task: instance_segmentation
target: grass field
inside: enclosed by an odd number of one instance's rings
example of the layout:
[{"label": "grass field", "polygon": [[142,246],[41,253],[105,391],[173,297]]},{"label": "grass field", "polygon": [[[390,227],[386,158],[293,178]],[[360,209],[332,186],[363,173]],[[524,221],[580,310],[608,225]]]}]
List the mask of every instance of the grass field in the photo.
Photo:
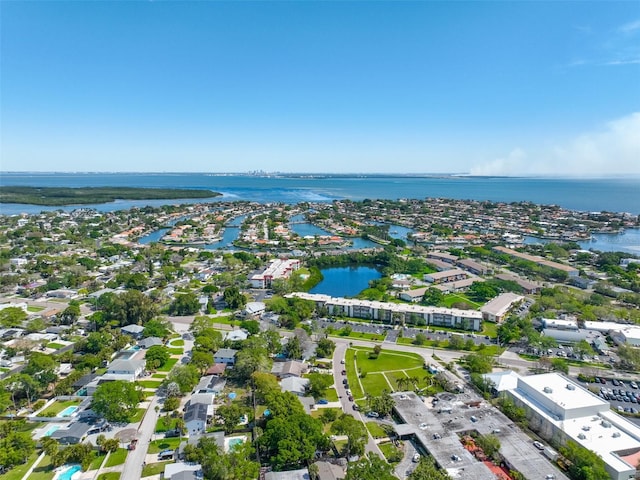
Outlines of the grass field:
[{"label": "grass field", "polygon": [[169,372],[178,361],[178,359],[174,358],[170,358],[162,367],[158,368],[158,371],[163,372]]},{"label": "grass field", "polygon": [[358,368],[361,373],[380,372],[384,371],[409,369],[423,366],[424,360],[417,354],[405,352],[394,352],[383,349],[376,359],[370,359],[369,354],[373,350],[369,348],[356,347],[357,355],[356,360]]},{"label": "grass field", "polygon": [[89,468],[89,470],[97,470],[101,466],[105,459],[106,455],[101,453],[97,451],[92,452],[93,458]]},{"label": "grass field", "polygon": [[158,388],[162,384],[162,380],[153,381],[155,380],[140,380],[142,381],[137,381],[136,383],[144,388]]},{"label": "grass field", "polygon": [[382,395],[383,391],[392,392],[392,389],[382,373],[368,373],[365,378],[361,378],[362,385],[365,392],[373,396],[377,396]]},{"label": "grass field", "polygon": [[111,453],[104,467],[110,467],[122,464],[125,462],[128,452],[125,448],[120,448],[115,452]]},{"label": "grass field", "polygon": [[184,353],[184,349],[182,348],[169,348],[169,353],[172,355],[181,355]]},{"label": "grass field", "polygon": [[355,356],[355,350],[351,349],[346,350],[345,361],[345,365],[347,373],[347,379],[354,398],[361,398],[365,396],[360,386],[354,362]]},{"label": "grass field", "polygon": [[170,347],[179,347],[184,346],[184,340],[182,339],[177,339],[169,342]]},{"label": "grass field", "polygon": [[388,436],[387,432],[377,423],[372,421],[368,422],[366,422],[365,425],[371,435],[375,438],[383,438]]},{"label": "grass field", "polygon": [[51,460],[49,456],[45,456],[36,468],[34,469],[29,477],[29,480],[49,480],[53,479],[54,475],[54,470],[51,464]]},{"label": "grass field", "polygon": [[466,295],[462,293],[451,293],[444,296],[444,303],[447,308],[451,308],[453,304],[463,302],[468,304],[477,309],[483,305],[474,301]]},{"label": "grass field", "polygon": [[168,438],[164,439],[157,440],[150,442],[147,454],[156,454],[163,450],[170,449],[174,449],[178,447],[181,441],[181,438]]},{"label": "grass field", "polygon": [[161,462],[148,464],[144,466],[142,472],[141,476],[146,477],[160,474],[164,472],[165,465],[173,462],[170,461],[164,461],[166,462]]},{"label": "grass field", "polygon": [[65,345],[53,342],[49,342],[51,343],[47,343],[46,346],[48,348],[56,349],[57,350],[64,347]]},{"label": "grass field", "polygon": [[46,307],[32,306],[27,306],[27,311],[31,313],[36,313],[44,310],[45,308]]},{"label": "grass field", "polygon": [[329,387],[324,393],[324,394],[323,398],[330,402],[333,402],[338,401],[338,397],[337,392],[335,388]]},{"label": "grass field", "polygon": [[160,416],[157,421],[155,431],[158,433],[164,432],[175,429],[175,426],[178,419],[176,418]]},{"label": "grass field", "polygon": [[380,449],[389,463],[394,464],[398,463],[403,457],[402,451],[393,445],[393,443],[387,442],[386,443],[382,443],[378,445]]},{"label": "grass field", "polygon": [[109,473],[104,473],[99,475],[97,480],[119,480],[121,475],[120,472],[107,472]]},{"label": "grass field", "polygon": [[38,457],[38,453],[36,451],[30,455],[25,463],[17,466],[13,468],[6,473],[0,476],[3,480],[21,480],[24,476],[28,470]]},{"label": "grass field", "polygon": [[146,411],[146,409],[142,408],[138,408],[135,413],[131,419],[130,423],[137,423],[141,421]]}]

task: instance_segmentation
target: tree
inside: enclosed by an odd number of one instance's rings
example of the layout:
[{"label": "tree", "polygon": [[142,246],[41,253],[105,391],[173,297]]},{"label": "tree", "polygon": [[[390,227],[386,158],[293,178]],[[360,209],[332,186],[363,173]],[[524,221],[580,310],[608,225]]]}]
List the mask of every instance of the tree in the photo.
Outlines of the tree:
[{"label": "tree", "polygon": [[320,420],[311,417],[302,411],[298,410],[294,414],[284,415],[278,414],[270,416],[265,427],[263,436],[259,438],[258,444],[266,450],[266,457],[275,470],[292,469],[312,460],[317,449],[324,450],[328,449],[328,439],[323,433],[323,426]]},{"label": "tree", "polygon": [[352,415],[343,414],[331,425],[331,431],[339,435],[347,435],[347,443],[345,444],[343,453],[347,458],[353,455],[361,455],[364,453],[365,445],[368,439],[368,433],[363,423],[357,420]]},{"label": "tree", "polygon": [[246,297],[239,291],[238,287],[232,286],[226,288],[223,294],[224,302],[232,309],[238,309],[243,308],[246,304]]},{"label": "tree", "polygon": [[258,334],[260,331],[260,323],[256,320],[245,320],[241,322],[241,328],[247,331],[249,334],[254,335]]},{"label": "tree", "polygon": [[24,420],[4,422],[0,424],[0,444],[3,448],[0,448],[0,463],[6,470],[18,465],[24,464],[35,449],[35,443],[31,438],[29,432],[20,431],[24,426]]},{"label": "tree", "polygon": [[482,374],[491,372],[493,367],[493,357],[479,353],[474,353],[464,356],[462,360],[463,360],[468,370],[472,373],[480,373]]},{"label": "tree", "polygon": [[224,427],[225,433],[229,434],[232,433],[240,422],[243,414],[242,408],[238,405],[234,403],[227,405],[222,405],[216,409],[216,416],[220,418]]},{"label": "tree", "polygon": [[476,439],[476,443],[483,451],[486,455],[494,460],[499,460],[499,451],[501,446],[498,437],[492,434],[488,434],[484,435],[479,435]]},{"label": "tree", "polygon": [[79,318],[81,313],[79,303],[72,301],[65,309],[61,314],[60,319],[61,323],[68,325],[73,324]]},{"label": "tree", "polygon": [[319,340],[317,344],[316,351],[316,356],[322,358],[330,358],[334,351],[336,346],[335,342],[325,337]]},{"label": "tree", "polygon": [[444,301],[444,295],[441,290],[433,287],[429,287],[425,292],[422,298],[422,304],[429,306],[429,305],[436,306],[440,306]]},{"label": "tree", "polygon": [[459,335],[451,334],[448,344],[448,348],[456,350],[462,350],[464,346],[464,339]]},{"label": "tree", "polygon": [[8,307],[0,310],[0,325],[6,328],[17,327],[21,326],[23,322],[27,319],[27,314],[22,308],[16,307]]},{"label": "tree", "polygon": [[168,348],[160,345],[154,345],[149,348],[146,352],[145,358],[146,362],[146,370],[154,370],[161,367],[168,361],[171,356],[170,352]]},{"label": "tree", "polygon": [[451,477],[444,471],[437,468],[432,458],[422,456],[417,466],[409,476],[407,480],[451,480]]},{"label": "tree", "polygon": [[236,354],[236,360],[233,371],[233,375],[240,380],[248,380],[256,372],[266,372],[270,371],[272,362],[265,347],[259,344],[262,343],[258,337],[251,337],[250,339],[256,338],[255,346],[246,346]]},{"label": "tree", "polygon": [[198,370],[195,366],[189,364],[187,365],[176,365],[170,372],[165,381],[168,391],[171,387],[171,383],[175,383],[178,387],[180,393],[183,394],[190,392],[198,383],[200,378],[200,374]]},{"label": "tree", "polygon": [[564,446],[560,448],[560,453],[569,460],[569,476],[574,479],[579,480],[594,480],[608,478],[609,476],[606,471],[605,464],[602,458],[594,452],[583,447],[576,442],[569,440]]},{"label": "tree", "polygon": [[165,399],[163,406],[163,410],[167,412],[170,412],[178,409],[180,405],[180,400],[178,397],[174,396],[170,396]]},{"label": "tree", "polygon": [[578,355],[582,357],[583,356],[592,356],[594,355],[594,351],[590,344],[585,340],[584,339],[577,342],[574,346],[574,352]]},{"label": "tree", "polygon": [[158,319],[149,320],[145,325],[142,334],[143,338],[154,337],[158,337],[164,339],[168,337],[171,332],[171,326],[170,322],[164,319]]},{"label": "tree", "polygon": [[203,374],[210,366],[214,364],[214,359],[213,354],[207,351],[193,350],[191,357],[190,364],[194,366]]},{"label": "tree", "polygon": [[389,391],[383,390],[382,394],[378,396],[369,396],[367,399],[369,410],[376,412],[382,417],[386,416],[390,414],[395,404],[394,399],[390,396]]},{"label": "tree", "polygon": [[357,462],[353,462],[349,463],[345,480],[398,480],[393,474],[393,466],[389,464],[376,455],[371,453],[369,456],[360,458]]},{"label": "tree", "polygon": [[193,293],[186,293],[184,294],[178,294],[170,305],[168,310],[171,315],[185,316],[186,315],[192,315],[196,313],[200,310],[200,304],[197,296]]},{"label": "tree", "polygon": [[309,383],[307,386],[307,392],[317,400],[323,397],[326,391],[334,382],[333,375],[329,374],[314,373],[310,373],[307,378],[309,379]]},{"label": "tree", "polygon": [[94,411],[109,421],[116,422],[128,422],[134,414],[137,406],[141,399],[141,393],[136,388],[134,384],[126,381],[118,381],[107,382],[98,386],[93,396],[93,400],[92,407]]},{"label": "tree", "polygon": [[283,349],[284,353],[288,358],[297,359],[301,359],[303,353],[301,344],[299,339],[296,335],[288,338],[288,340]]}]

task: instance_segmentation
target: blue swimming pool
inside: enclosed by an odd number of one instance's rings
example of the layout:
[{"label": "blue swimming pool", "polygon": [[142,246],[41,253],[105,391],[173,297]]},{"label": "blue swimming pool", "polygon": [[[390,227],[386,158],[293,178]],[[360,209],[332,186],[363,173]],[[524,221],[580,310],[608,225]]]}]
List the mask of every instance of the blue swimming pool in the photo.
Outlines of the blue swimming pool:
[{"label": "blue swimming pool", "polygon": [[67,407],[58,414],[59,417],[66,417],[71,416],[77,409],[78,411],[78,406],[70,406],[68,407]]},{"label": "blue swimming pool", "polygon": [[72,480],[74,474],[82,470],[80,465],[73,465],[68,468],[60,473],[57,477],[56,480]]},{"label": "blue swimming pool", "polygon": [[44,432],[43,436],[46,437],[50,436],[51,435],[61,427],[58,425],[52,425]]}]

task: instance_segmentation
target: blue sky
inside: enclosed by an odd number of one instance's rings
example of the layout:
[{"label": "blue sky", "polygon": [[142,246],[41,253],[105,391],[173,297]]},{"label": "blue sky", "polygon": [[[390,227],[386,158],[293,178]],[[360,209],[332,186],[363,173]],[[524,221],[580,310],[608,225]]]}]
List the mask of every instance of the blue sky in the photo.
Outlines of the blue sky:
[{"label": "blue sky", "polygon": [[172,171],[237,172],[253,170],[293,172],[467,172],[494,175],[591,175],[640,174],[640,2],[480,2],[295,2],[97,2],[1,2],[1,125],[0,168],[5,171]]}]

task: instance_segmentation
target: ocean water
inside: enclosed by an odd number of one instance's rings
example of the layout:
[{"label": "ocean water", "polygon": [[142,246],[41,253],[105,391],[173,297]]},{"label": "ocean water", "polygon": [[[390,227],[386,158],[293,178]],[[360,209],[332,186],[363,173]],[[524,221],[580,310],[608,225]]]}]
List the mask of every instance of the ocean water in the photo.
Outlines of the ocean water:
[{"label": "ocean water", "polygon": [[[357,175],[313,176],[262,176],[179,173],[168,174],[94,173],[1,173],[0,186],[18,185],[71,187],[110,186],[210,189],[224,194],[211,201],[230,200],[248,200],[263,203],[277,202],[296,203],[305,201],[320,202],[338,199],[362,200],[366,198],[382,198],[386,199],[439,197],[510,202],[527,201],[542,204],[554,204],[580,211],[613,211],[640,214],[640,178],[592,179],[559,179],[447,176],[420,177],[414,176]],[[100,205],[83,205],[102,211],[112,211],[139,206],[203,202],[199,200],[118,201]],[[0,204],[0,214],[31,213],[59,209],[36,206],[13,204]],[[79,206],[63,208],[69,210]]]}]

